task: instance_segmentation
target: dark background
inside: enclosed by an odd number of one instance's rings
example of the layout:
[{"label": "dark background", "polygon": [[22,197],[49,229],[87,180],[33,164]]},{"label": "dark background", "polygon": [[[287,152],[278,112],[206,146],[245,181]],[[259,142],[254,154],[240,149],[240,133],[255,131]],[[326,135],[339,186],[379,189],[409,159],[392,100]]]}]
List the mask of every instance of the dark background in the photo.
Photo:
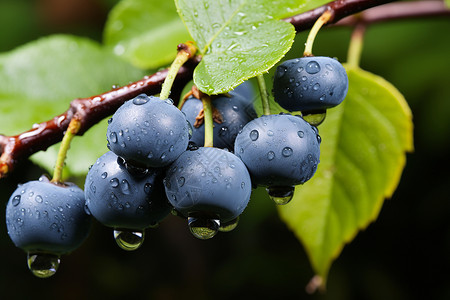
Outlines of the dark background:
[{"label": "dark background", "polygon": [[[326,294],[305,294],[305,286],[314,274],[302,246],[279,219],[274,204],[259,190],[260,198],[250,202],[237,229],[231,233],[223,233],[208,241],[199,241],[190,235],[184,220],[171,216],[156,229],[148,229],[145,244],[137,251],[128,253],[118,248],[112,237],[112,230],[95,223],[90,236],[82,247],[70,255],[63,256],[60,268],[55,276],[46,280],[36,278],[27,270],[25,253],[14,246],[7,235],[4,217],[0,219],[0,298],[5,299],[73,299],[114,298],[157,299],[257,299],[292,298],[301,299],[450,299],[450,194],[449,189],[450,117],[450,19],[435,18],[395,21],[370,27],[366,35],[361,67],[385,78],[396,86],[405,96],[413,112],[415,128],[415,152],[407,155],[407,163],[400,184],[392,199],[386,201],[377,220],[345,247],[342,253],[332,266]],[[0,51],[7,51],[42,36],[54,33],[70,33],[89,37],[101,41],[103,26],[108,12],[117,0],[0,0]],[[313,49],[316,54],[334,56],[344,62],[351,30],[347,28],[329,28],[320,32]],[[0,181],[0,200],[3,207],[18,183],[37,179],[43,171],[28,162],[24,162],[9,178]],[[293,49],[302,49],[307,33],[300,33]]]}]

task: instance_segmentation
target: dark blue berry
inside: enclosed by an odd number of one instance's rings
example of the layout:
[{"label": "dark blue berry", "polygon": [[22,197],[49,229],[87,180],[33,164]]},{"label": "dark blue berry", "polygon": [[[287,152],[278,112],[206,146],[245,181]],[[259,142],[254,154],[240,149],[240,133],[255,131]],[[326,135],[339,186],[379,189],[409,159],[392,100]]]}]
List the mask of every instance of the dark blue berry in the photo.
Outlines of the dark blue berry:
[{"label": "dark blue berry", "polygon": [[179,110],[168,100],[162,100],[157,97],[141,94],[135,98],[124,103],[115,113],[108,124],[107,135],[108,144],[111,151],[128,161],[136,165],[143,165],[147,167],[161,167],[166,166],[173,162],[180,154],[186,150],[189,139],[189,126],[183,113]]},{"label": "dark blue berry", "polygon": [[44,176],[38,181],[31,181],[19,186],[14,192],[10,198],[6,208],[6,222],[9,236],[16,246],[29,253],[49,253],[58,255],[70,252],[78,248],[88,235],[92,219],[85,211],[85,200],[83,190],[71,183],[57,184],[51,182]]},{"label": "dark blue berry", "polygon": [[[214,121],[213,136],[213,146],[219,148],[225,148],[232,151],[234,147],[234,141],[239,131],[242,130],[243,126],[251,120],[256,118],[256,113],[253,107],[253,104],[237,94],[230,94],[230,96],[225,96],[225,95],[213,98],[212,103],[213,108],[217,110],[222,119],[221,123]],[[195,124],[196,118],[203,107],[201,100],[191,97],[184,103],[181,111],[185,113],[187,119],[191,124]],[[199,146],[204,146],[204,123],[199,126],[193,126],[193,133],[190,140]]]},{"label": "dark blue berry", "polygon": [[241,214],[247,205],[251,194],[251,183],[249,174],[245,166],[240,159],[230,152],[217,148],[205,147],[201,147],[193,151],[186,151],[171,165],[166,174],[165,183],[165,188],[167,196],[170,202],[178,212],[185,216],[194,216],[198,215],[207,216],[211,216],[212,219],[217,218],[221,223],[225,223],[234,219]]},{"label": "dark blue berry", "polygon": [[164,192],[164,188],[162,182],[163,170],[159,169],[147,169],[145,172],[141,170],[138,176],[130,172],[123,160],[112,152],[107,152],[99,158],[89,171],[86,178],[85,189],[86,204],[90,212],[98,221],[106,226],[115,228],[141,230],[157,224],[170,213],[171,207],[168,202]]},{"label": "dark blue berry", "polygon": [[320,150],[320,138],[315,127],[312,126],[300,117],[287,114],[282,114],[278,115],[265,115],[250,122],[243,128],[242,132],[237,135],[235,146],[235,153],[245,164],[249,171],[254,184],[265,186],[291,186],[302,184],[310,179],[314,174],[317,168],[319,162]]},{"label": "dark blue berry", "polygon": [[313,111],[322,110],[333,107],[341,103],[344,99],[348,90],[348,78],[344,67],[336,60],[329,57],[302,57],[302,58],[287,60],[278,66],[274,77],[273,88],[273,95],[275,100],[280,106],[289,111]]}]

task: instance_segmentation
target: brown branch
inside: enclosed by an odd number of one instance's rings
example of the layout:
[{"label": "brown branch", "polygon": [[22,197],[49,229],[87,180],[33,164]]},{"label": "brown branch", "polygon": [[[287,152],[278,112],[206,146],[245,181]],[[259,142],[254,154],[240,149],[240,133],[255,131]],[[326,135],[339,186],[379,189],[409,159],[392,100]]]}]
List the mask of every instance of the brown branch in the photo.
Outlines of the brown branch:
[{"label": "brown branch", "polygon": [[[4,177],[11,172],[19,161],[39,151],[43,150],[60,141],[70,121],[75,115],[81,122],[80,135],[97,123],[115,112],[125,101],[142,93],[151,94],[159,93],[168,71],[164,70],[123,87],[114,89],[105,93],[87,98],[73,100],[68,110],[48,121],[39,124],[27,131],[15,136],[6,136],[0,135],[0,178]],[[337,0],[321,7],[284,20],[292,23],[298,32],[310,28],[325,10],[332,10],[333,18],[329,23],[335,23],[344,18],[348,17],[336,25],[354,25],[359,22],[372,23],[395,19],[432,16],[449,15],[449,10],[444,5],[442,1],[418,1],[404,2],[382,5],[393,1],[379,0]],[[180,69],[173,86],[172,98],[177,101],[182,90],[186,83],[191,80],[194,68],[200,61],[200,57],[195,57]],[[356,16],[350,16],[360,12],[364,12]]]}]

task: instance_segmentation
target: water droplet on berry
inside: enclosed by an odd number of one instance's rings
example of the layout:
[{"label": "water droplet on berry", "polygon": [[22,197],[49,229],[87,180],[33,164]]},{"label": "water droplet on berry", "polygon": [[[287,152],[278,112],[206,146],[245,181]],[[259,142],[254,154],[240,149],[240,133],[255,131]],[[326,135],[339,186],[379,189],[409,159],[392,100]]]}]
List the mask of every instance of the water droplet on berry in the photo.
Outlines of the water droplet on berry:
[{"label": "water droplet on berry", "polygon": [[131,194],[130,186],[129,182],[125,179],[123,179],[122,182],[121,186],[121,190],[123,193],[124,194],[129,195],[127,194]]},{"label": "water droplet on berry", "polygon": [[138,105],[142,105],[148,102],[149,98],[145,95],[139,95],[133,99],[133,104]]},{"label": "water droplet on berry", "polygon": [[12,202],[13,206],[16,206],[20,204],[21,196],[19,195],[17,195],[13,197]]},{"label": "water droplet on berry", "polygon": [[285,157],[288,157],[292,155],[293,153],[293,152],[292,148],[288,147],[284,147],[282,151],[282,155]]},{"label": "water droplet on berry", "polygon": [[320,101],[324,101],[326,97],[326,96],[324,93],[319,99]]},{"label": "water droplet on berry", "polygon": [[60,260],[59,256],[53,254],[43,253],[27,253],[27,261],[28,267],[33,274],[37,277],[42,278],[46,278],[50,277],[55,274],[60,264]]},{"label": "water droplet on berry", "polygon": [[117,136],[115,132],[111,132],[110,135],[110,141],[113,143],[117,143]]},{"label": "water droplet on berry", "polygon": [[303,71],[303,67],[299,67],[298,69],[297,67],[297,72],[300,73]]},{"label": "water droplet on berry", "polygon": [[235,229],[237,226],[239,222],[239,217],[236,217],[236,218],[225,223],[220,225],[219,230],[221,232],[229,232]]},{"label": "water droplet on berry", "polygon": [[270,198],[278,205],[284,205],[288,203],[292,200],[294,193],[295,187],[293,186],[271,186],[266,189],[268,193]]},{"label": "water droplet on berry", "polygon": [[267,133],[268,136],[273,136],[274,134],[275,133],[271,130],[268,130]]},{"label": "water droplet on berry", "polygon": [[251,140],[254,141],[256,141],[257,140],[259,136],[259,132],[256,130],[252,130],[249,135]]},{"label": "water droplet on berry", "polygon": [[118,187],[119,185],[119,180],[116,178],[112,178],[110,181],[110,185],[114,188]]},{"label": "water droplet on berry", "polygon": [[318,84],[317,82],[315,85],[314,83],[313,90],[317,91],[318,89],[319,91],[320,86],[319,82]]},{"label": "water droplet on berry", "polygon": [[105,172],[101,174],[101,178],[104,179],[107,177],[107,172]]},{"label": "water droplet on berry", "polygon": [[132,251],[137,249],[143,244],[145,235],[144,231],[134,230],[114,230],[113,234],[116,242],[118,246],[124,250],[128,251]]},{"label": "water droplet on berry", "polygon": [[191,232],[196,238],[204,240],[209,239],[215,236],[219,230],[220,224],[220,223],[219,219],[201,218],[192,217],[188,217],[188,225]]},{"label": "water droplet on berry", "polygon": [[311,61],[309,62],[308,62],[305,69],[307,73],[311,74],[315,74],[319,72],[321,68],[320,68],[319,64],[315,61]]},{"label": "water droplet on berry", "polygon": [[302,131],[298,131],[297,133],[300,138],[303,138],[304,136],[304,132]]},{"label": "water droplet on berry", "polygon": [[320,145],[322,140],[320,135],[317,135],[317,140]]},{"label": "water droplet on berry", "polygon": [[110,124],[112,123],[113,119],[112,117],[108,119],[107,123]]},{"label": "water droplet on berry", "polygon": [[333,67],[329,64],[326,64],[325,66],[329,71],[333,71]]},{"label": "water droplet on berry", "polygon": [[224,126],[223,128],[222,126],[219,132],[219,136],[220,136],[222,137],[227,135],[228,131],[228,127]]},{"label": "water droplet on berry", "polygon": [[269,161],[273,160],[275,157],[275,153],[273,151],[269,151],[267,154],[267,157]]},{"label": "water droplet on berry", "polygon": [[324,112],[304,113],[303,115],[303,119],[313,126],[317,126],[321,124],[325,119],[326,115],[326,111],[322,111]]},{"label": "water droplet on berry", "polygon": [[179,187],[182,187],[185,183],[185,178],[184,177],[180,177],[178,180]]},{"label": "water droplet on berry", "polygon": [[152,188],[152,184],[150,183],[146,183],[144,186],[144,191],[147,195],[148,194],[151,192]]}]

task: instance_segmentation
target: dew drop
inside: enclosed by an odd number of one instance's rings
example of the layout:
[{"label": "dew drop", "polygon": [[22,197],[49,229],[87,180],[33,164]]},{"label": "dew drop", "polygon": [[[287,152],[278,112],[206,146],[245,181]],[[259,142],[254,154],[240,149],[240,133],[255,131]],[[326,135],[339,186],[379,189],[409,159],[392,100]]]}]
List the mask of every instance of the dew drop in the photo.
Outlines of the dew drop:
[{"label": "dew drop", "polygon": [[173,152],[174,151],[174,147],[172,144],[169,148],[169,152]]},{"label": "dew drop", "polygon": [[139,95],[133,99],[133,104],[138,105],[142,105],[148,102],[149,100],[149,98],[145,95]]},{"label": "dew drop", "polygon": [[329,64],[326,64],[325,66],[329,71],[333,71],[333,67]]},{"label": "dew drop", "polygon": [[320,145],[322,140],[320,135],[317,135],[317,140]]},{"label": "dew drop", "polygon": [[234,111],[239,111],[239,107],[235,105],[233,105],[232,108]]},{"label": "dew drop", "polygon": [[251,140],[254,141],[256,141],[257,140],[259,136],[259,132],[256,130],[252,130],[249,135]]},{"label": "dew drop", "polygon": [[60,263],[60,259],[58,255],[51,254],[45,253],[27,253],[27,262],[29,270],[37,277],[42,278],[46,278],[50,277],[55,274],[58,268]]},{"label": "dew drop", "polygon": [[119,180],[116,178],[112,178],[110,181],[110,185],[114,188],[118,187],[119,185]]},{"label": "dew drop", "polygon": [[269,151],[267,154],[267,159],[270,161],[274,159],[275,157],[275,153],[273,151]]},{"label": "dew drop", "polygon": [[324,101],[326,97],[324,93],[319,99],[320,101]]},{"label": "dew drop", "polygon": [[152,184],[150,183],[146,183],[144,186],[144,191],[147,195],[148,194],[151,192],[152,188]]},{"label": "dew drop", "polygon": [[324,110],[323,112],[305,113],[303,115],[303,119],[313,126],[317,126],[321,124],[325,119],[326,115],[326,111]]},{"label": "dew drop", "polygon": [[180,177],[178,180],[179,187],[182,187],[185,183],[185,178],[184,177]]},{"label": "dew drop", "polygon": [[315,85],[314,83],[313,90],[317,91],[318,89],[319,91],[320,86],[319,82],[318,84],[317,82]]},{"label": "dew drop", "polygon": [[298,131],[297,133],[300,138],[303,138],[304,136],[304,132],[302,131]]},{"label": "dew drop", "polygon": [[220,225],[219,230],[221,232],[229,232],[235,229],[237,226],[239,222],[239,216],[234,219],[224,223]]},{"label": "dew drop", "polygon": [[300,73],[304,70],[303,67],[299,67],[298,69],[297,67],[297,72]]},{"label": "dew drop", "polygon": [[311,61],[309,62],[308,62],[305,68],[306,72],[310,74],[315,74],[319,72],[321,68],[320,68],[319,64],[315,61]]},{"label": "dew drop", "polygon": [[110,135],[110,141],[113,143],[117,143],[117,136],[115,132],[111,132]]},{"label": "dew drop", "polygon": [[19,205],[20,204],[21,196],[19,195],[17,195],[13,197],[12,201],[12,205],[15,206]]},{"label": "dew drop", "polygon": [[284,205],[288,203],[292,200],[294,193],[295,187],[293,186],[271,186],[266,189],[268,193],[270,198],[278,205]]},{"label": "dew drop", "polygon": [[132,193],[131,192],[131,191],[129,182],[125,179],[122,180],[121,189],[122,193],[127,195]]},{"label": "dew drop", "polygon": [[101,178],[104,179],[106,178],[108,174],[106,173],[108,172],[105,172],[101,174]]},{"label": "dew drop", "polygon": [[192,217],[188,217],[188,225],[191,232],[196,238],[204,240],[209,239],[215,236],[219,230],[220,224],[220,223],[219,219],[200,218]]},{"label": "dew drop", "polygon": [[292,148],[288,147],[284,147],[282,151],[282,155],[285,157],[288,157],[292,155],[293,153],[293,152]]},{"label": "dew drop", "polygon": [[108,119],[107,123],[110,124],[112,123],[113,119],[112,117]]},{"label": "dew drop", "polygon": [[223,137],[227,135],[228,131],[228,127],[224,126],[223,128],[222,126],[219,132],[219,136]]},{"label": "dew drop", "polygon": [[114,230],[113,234],[116,242],[119,247],[124,250],[129,251],[133,251],[137,249],[143,244],[145,235],[144,231],[134,230]]},{"label": "dew drop", "polygon": [[274,134],[275,133],[271,130],[268,130],[267,133],[268,136],[273,136]]}]

